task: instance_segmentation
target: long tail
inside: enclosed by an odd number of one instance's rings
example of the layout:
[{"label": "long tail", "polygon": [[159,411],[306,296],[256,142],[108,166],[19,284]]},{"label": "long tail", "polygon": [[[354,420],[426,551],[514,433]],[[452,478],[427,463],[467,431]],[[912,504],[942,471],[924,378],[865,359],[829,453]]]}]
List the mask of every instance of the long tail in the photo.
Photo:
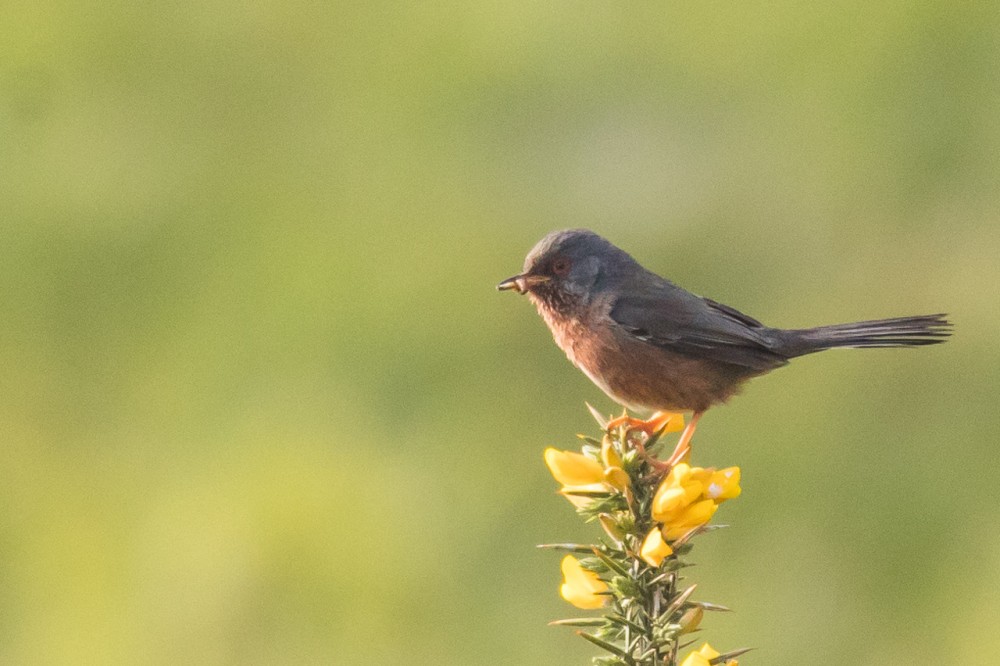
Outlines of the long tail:
[{"label": "long tail", "polygon": [[870,348],[923,346],[944,342],[951,333],[951,324],[943,314],[903,317],[784,331],[784,340],[780,351],[790,357],[798,356],[836,347]]}]

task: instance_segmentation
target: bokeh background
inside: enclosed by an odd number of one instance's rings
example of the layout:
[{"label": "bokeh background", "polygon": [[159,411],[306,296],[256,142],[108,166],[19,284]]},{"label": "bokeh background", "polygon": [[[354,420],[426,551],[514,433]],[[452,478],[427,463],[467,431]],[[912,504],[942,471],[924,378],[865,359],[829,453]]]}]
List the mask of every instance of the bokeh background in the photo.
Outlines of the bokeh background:
[{"label": "bokeh background", "polygon": [[307,2],[34,1],[6,3],[0,35],[0,383],[0,662],[7,664],[586,664],[595,649],[547,621],[580,613],[558,598],[558,553],[536,551],[535,543],[594,537],[559,496],[540,459],[544,446],[574,447],[576,432],[594,432],[584,399],[609,412],[616,407],[565,361],[527,301],[492,290],[546,231],[567,226],[592,227],[678,283],[783,327],[947,310],[957,325],[954,340],[936,349],[830,353],[801,360],[750,385],[742,397],[705,418],[695,443],[699,463],[743,467],[745,495],[719,513],[733,528],[703,539],[692,575],[703,597],[738,610],[709,618],[704,636],[720,649],[755,646],[746,664],[991,664],[1000,649],[1000,494],[997,479],[1000,288],[1000,13],[991,2],[837,0],[829,3]]}]

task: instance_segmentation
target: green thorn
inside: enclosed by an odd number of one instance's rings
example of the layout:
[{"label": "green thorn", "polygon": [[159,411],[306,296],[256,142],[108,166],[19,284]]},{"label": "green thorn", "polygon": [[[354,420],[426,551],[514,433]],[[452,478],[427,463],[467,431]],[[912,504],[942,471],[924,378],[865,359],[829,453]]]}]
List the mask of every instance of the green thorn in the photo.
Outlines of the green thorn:
[{"label": "green thorn", "polygon": [[713,665],[723,664],[727,661],[735,658],[754,649],[752,648],[743,648],[734,650],[720,655],[708,662]]},{"label": "green thorn", "polygon": [[587,408],[594,419],[595,419],[602,430],[606,430],[608,421],[598,410],[588,403],[584,402]]},{"label": "green thorn", "polygon": [[593,490],[585,490],[565,489],[557,491],[559,494],[583,497],[588,498],[608,498],[616,494],[609,491]]},{"label": "green thorn", "polygon": [[598,548],[594,547],[592,551],[600,560],[612,570],[622,576],[629,577],[629,571],[617,562],[605,554]]},{"label": "green thorn", "polygon": [[593,551],[593,546],[589,545],[570,543],[557,543],[553,544],[542,544],[535,546],[540,549],[548,549],[559,550],[584,554],[591,554]]},{"label": "green thorn", "polygon": [[649,436],[644,445],[647,451],[647,452],[658,444],[659,440],[666,431],[669,423],[665,423],[662,427]]},{"label": "green thorn", "polygon": [[615,624],[626,625],[633,629],[637,632],[641,634],[647,633],[647,629],[618,614],[610,614],[606,616],[608,621],[610,621]]},{"label": "green thorn", "polygon": [[681,608],[697,587],[697,584],[692,584],[678,595],[674,599],[664,611],[661,616],[668,618],[674,613]]},{"label": "green thorn", "polygon": [[621,648],[613,644],[588,633],[581,631],[577,631],[576,634],[603,649],[623,658],[627,659],[629,658],[628,653]]},{"label": "green thorn", "polygon": [[596,627],[603,626],[607,622],[601,618],[573,618],[571,619],[556,620],[548,623],[549,626],[589,626]]}]

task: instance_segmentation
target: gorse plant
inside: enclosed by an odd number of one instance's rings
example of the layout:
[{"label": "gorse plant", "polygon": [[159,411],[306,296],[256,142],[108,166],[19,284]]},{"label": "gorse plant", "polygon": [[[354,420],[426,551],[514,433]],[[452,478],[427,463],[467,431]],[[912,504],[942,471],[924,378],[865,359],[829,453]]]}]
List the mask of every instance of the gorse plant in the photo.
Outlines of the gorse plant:
[{"label": "gorse plant", "polygon": [[726,607],[693,599],[696,585],[685,585],[683,574],[696,536],[722,526],[709,524],[721,502],[740,496],[740,470],[736,466],[723,469],[692,467],[688,451],[676,451],[669,472],[651,463],[647,452],[655,451],[663,434],[681,430],[685,424],[680,414],[665,417],[663,429],[651,436],[622,427],[607,429],[607,420],[590,408],[605,432],[600,440],[580,435],[584,442],[581,453],[547,448],[544,461],[562,487],[560,491],[586,520],[598,522],[605,535],[594,544],[549,544],[540,546],[569,552],[562,560],[562,598],[580,609],[604,611],[602,616],[559,620],[553,625],[580,627],[579,635],[610,654],[593,658],[597,666],[703,666],[714,665],[737,666],[736,657],[748,650],[742,649],[721,654],[706,643],[679,661],[681,653],[694,641],[689,634],[698,631],[705,611],[725,611]]}]

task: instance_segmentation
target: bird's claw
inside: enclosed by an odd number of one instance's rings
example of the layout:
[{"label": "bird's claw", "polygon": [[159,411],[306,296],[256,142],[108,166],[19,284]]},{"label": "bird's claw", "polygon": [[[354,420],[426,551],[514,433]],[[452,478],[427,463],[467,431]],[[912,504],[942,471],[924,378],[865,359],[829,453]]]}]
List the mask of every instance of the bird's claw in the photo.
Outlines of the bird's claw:
[{"label": "bird's claw", "polygon": [[[691,421],[684,430],[675,449],[664,462],[647,453],[645,445],[653,438],[657,438],[666,431],[671,420],[678,415],[667,413],[654,415],[650,420],[644,420],[624,415],[608,421],[605,429],[609,433],[619,428],[625,427],[625,437],[632,442],[638,454],[653,470],[652,477],[663,477],[677,464],[688,459],[691,449],[690,441],[702,413],[695,413]],[[627,438],[633,432],[640,432],[646,434],[645,438]]]},{"label": "bird's claw", "polygon": [[647,439],[666,431],[667,426],[675,419],[680,418],[683,424],[683,420],[678,414],[667,412],[654,414],[648,421],[629,416],[626,414],[608,421],[605,426],[606,431],[610,433],[619,428],[625,427],[626,433],[641,432],[647,436]]},{"label": "bird's claw", "polygon": [[633,417],[626,415],[610,419],[605,425],[605,430],[610,433],[624,426],[627,432],[639,431],[644,432],[648,435],[652,434],[648,428],[649,422]]}]

